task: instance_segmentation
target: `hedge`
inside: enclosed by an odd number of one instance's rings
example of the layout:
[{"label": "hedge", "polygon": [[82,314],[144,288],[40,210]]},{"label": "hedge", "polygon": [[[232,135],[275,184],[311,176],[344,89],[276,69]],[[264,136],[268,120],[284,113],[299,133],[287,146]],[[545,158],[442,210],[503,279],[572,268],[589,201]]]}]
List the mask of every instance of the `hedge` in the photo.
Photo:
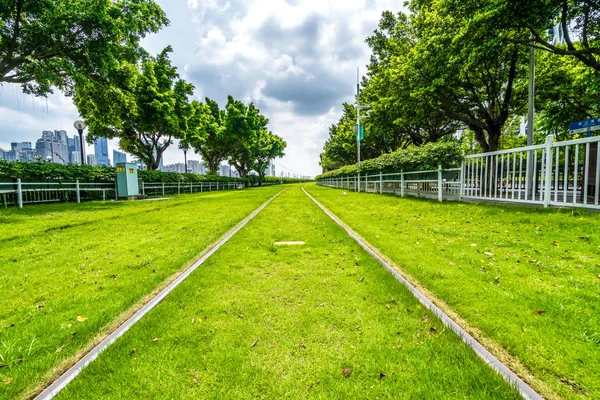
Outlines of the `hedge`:
[{"label": "hedge", "polygon": [[[4,160],[0,160],[0,181],[13,181],[18,178],[25,182],[45,182],[49,181],[70,182],[77,180],[83,183],[107,183],[114,182],[116,177],[116,169],[113,167],[66,164],[66,165],[38,161],[28,162],[11,162]],[[196,182],[209,181],[214,182],[241,181],[248,184],[251,180],[239,178],[232,178],[214,175],[184,174],[172,172],[151,171],[147,170],[140,170],[138,173],[139,179],[148,182]]]},{"label": "hedge", "polygon": [[[439,164],[444,168],[457,167],[463,159],[462,151],[460,147],[454,143],[444,142],[442,143],[431,143],[418,147],[413,147],[391,153],[385,154],[379,157],[361,162],[361,174],[377,173],[381,172],[386,173],[432,170],[437,169]],[[316,177],[318,179],[341,177],[353,175],[357,175],[357,164],[344,166],[338,169],[326,172]]]},{"label": "hedge", "polygon": [[[73,182],[77,180],[83,183],[111,183],[115,181],[116,171],[115,167],[80,165],[69,164],[65,165],[37,161],[25,162],[0,160],[0,181],[13,181],[19,177],[24,182],[45,182],[50,181],[57,182]],[[138,173],[139,179],[145,182],[201,182],[205,181],[216,182],[240,181],[250,185],[258,184],[258,176],[252,175],[247,178],[237,178],[214,175],[202,175],[189,173],[185,174],[173,172],[166,172],[146,170],[140,170]],[[309,180],[293,178],[264,177],[263,183],[291,183],[304,182]]]}]

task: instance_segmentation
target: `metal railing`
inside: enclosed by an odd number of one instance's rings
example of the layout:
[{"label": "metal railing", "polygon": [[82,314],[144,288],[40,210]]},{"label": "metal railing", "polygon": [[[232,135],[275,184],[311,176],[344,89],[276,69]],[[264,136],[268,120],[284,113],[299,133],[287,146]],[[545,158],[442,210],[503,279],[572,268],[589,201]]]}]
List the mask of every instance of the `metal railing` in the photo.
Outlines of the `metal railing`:
[{"label": "metal railing", "polygon": [[428,197],[435,197],[439,200],[464,200],[497,201],[513,203],[526,203],[547,206],[561,206],[600,209],[600,136],[559,142],[553,142],[553,136],[549,135],[544,144],[466,156],[460,168],[443,170],[440,165],[437,170],[408,172],[323,179],[318,181],[320,185],[359,191]]},{"label": "metal railing", "polygon": [[[0,205],[7,206],[17,205],[21,208],[26,204],[57,202],[78,202],[92,200],[98,200],[117,199],[116,183],[80,183],[78,180],[74,182],[23,182],[18,178],[16,182],[0,182]],[[139,181],[140,194],[146,196],[206,192],[240,189],[245,187],[244,182],[211,182],[189,183],[179,182],[151,183]]]},{"label": "metal railing", "polygon": [[345,189],[352,191],[360,191],[374,193],[387,193],[403,196],[407,195],[420,197],[437,198],[440,202],[444,199],[454,199],[458,200],[460,195],[460,168],[456,168],[443,170],[440,164],[437,170],[416,171],[392,173],[383,173],[367,175],[358,175],[339,178],[320,179],[317,183],[323,186]]}]

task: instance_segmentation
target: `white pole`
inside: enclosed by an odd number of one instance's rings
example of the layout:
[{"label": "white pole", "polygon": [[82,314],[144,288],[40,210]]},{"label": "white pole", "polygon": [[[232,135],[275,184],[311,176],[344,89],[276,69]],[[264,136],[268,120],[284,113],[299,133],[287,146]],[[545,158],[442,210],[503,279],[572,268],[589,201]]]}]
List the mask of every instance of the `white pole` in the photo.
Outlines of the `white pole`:
[{"label": "white pole", "polygon": [[18,200],[18,204],[19,208],[23,208],[23,200],[22,185],[21,180],[19,177],[17,180],[17,188]]},{"label": "white pole", "polygon": [[545,173],[545,178],[544,187],[545,191],[544,198],[544,208],[548,208],[551,194],[551,186],[553,163],[552,151],[553,143],[553,135],[548,135],[546,138],[546,157],[545,164],[546,162]]},{"label": "white pole", "polygon": [[[527,146],[532,146],[534,137],[534,118],[535,84],[535,49],[534,47],[535,43],[533,39],[533,34],[529,34],[531,39],[530,46],[529,80],[528,85],[528,110],[527,133]],[[530,194],[532,201],[535,197],[535,189],[531,183],[533,180],[533,174],[534,168],[533,161],[533,151],[528,151],[526,179],[526,187],[528,182],[529,184]]]},{"label": "white pole", "polygon": [[438,201],[441,202],[443,201],[442,184],[443,184],[442,179],[442,166],[440,163],[438,166]]},{"label": "white pole", "polygon": [[360,162],[361,158],[360,147],[360,103],[359,80],[359,69],[357,66],[357,93],[356,102],[357,124],[357,131],[356,135],[357,145],[357,156],[358,164],[357,162],[358,182],[358,187],[357,191],[360,192]]},{"label": "white pole", "polygon": [[80,186],[78,178],[76,181],[76,195],[77,203],[80,203]]}]

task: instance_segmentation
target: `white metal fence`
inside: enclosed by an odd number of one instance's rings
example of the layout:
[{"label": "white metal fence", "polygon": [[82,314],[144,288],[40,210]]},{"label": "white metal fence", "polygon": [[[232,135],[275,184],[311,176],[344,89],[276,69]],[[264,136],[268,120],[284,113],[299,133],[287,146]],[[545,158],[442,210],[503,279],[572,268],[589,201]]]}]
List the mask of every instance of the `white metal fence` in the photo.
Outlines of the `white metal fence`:
[{"label": "white metal fence", "polygon": [[600,136],[559,142],[554,142],[551,135],[546,138],[545,144],[487,153],[466,156],[460,168],[442,170],[441,166],[436,170],[345,177],[319,180],[318,185],[369,192],[432,197],[439,199],[458,200],[469,199],[483,201],[497,201],[513,203],[526,203],[546,206],[561,206],[600,209]]},{"label": "white metal fence", "polygon": [[[78,202],[89,200],[104,200],[117,198],[116,183],[103,183],[57,182],[22,182],[18,178],[16,182],[0,182],[0,205],[7,206],[16,205],[21,207],[25,204],[56,202]],[[150,183],[139,181],[140,194],[145,196],[205,192],[239,189],[246,187],[244,182],[203,182],[195,183],[173,182],[154,182]]]}]

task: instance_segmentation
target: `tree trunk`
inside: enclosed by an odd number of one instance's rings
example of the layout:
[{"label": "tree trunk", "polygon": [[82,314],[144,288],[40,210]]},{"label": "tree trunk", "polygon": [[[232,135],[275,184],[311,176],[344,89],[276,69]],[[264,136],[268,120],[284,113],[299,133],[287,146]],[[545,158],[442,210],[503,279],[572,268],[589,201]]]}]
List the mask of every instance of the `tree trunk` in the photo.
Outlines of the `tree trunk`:
[{"label": "tree trunk", "polygon": [[489,128],[487,132],[488,134],[488,144],[489,142],[488,151],[490,152],[497,151],[499,150],[499,146],[501,134],[501,131],[502,125],[494,125]]}]

